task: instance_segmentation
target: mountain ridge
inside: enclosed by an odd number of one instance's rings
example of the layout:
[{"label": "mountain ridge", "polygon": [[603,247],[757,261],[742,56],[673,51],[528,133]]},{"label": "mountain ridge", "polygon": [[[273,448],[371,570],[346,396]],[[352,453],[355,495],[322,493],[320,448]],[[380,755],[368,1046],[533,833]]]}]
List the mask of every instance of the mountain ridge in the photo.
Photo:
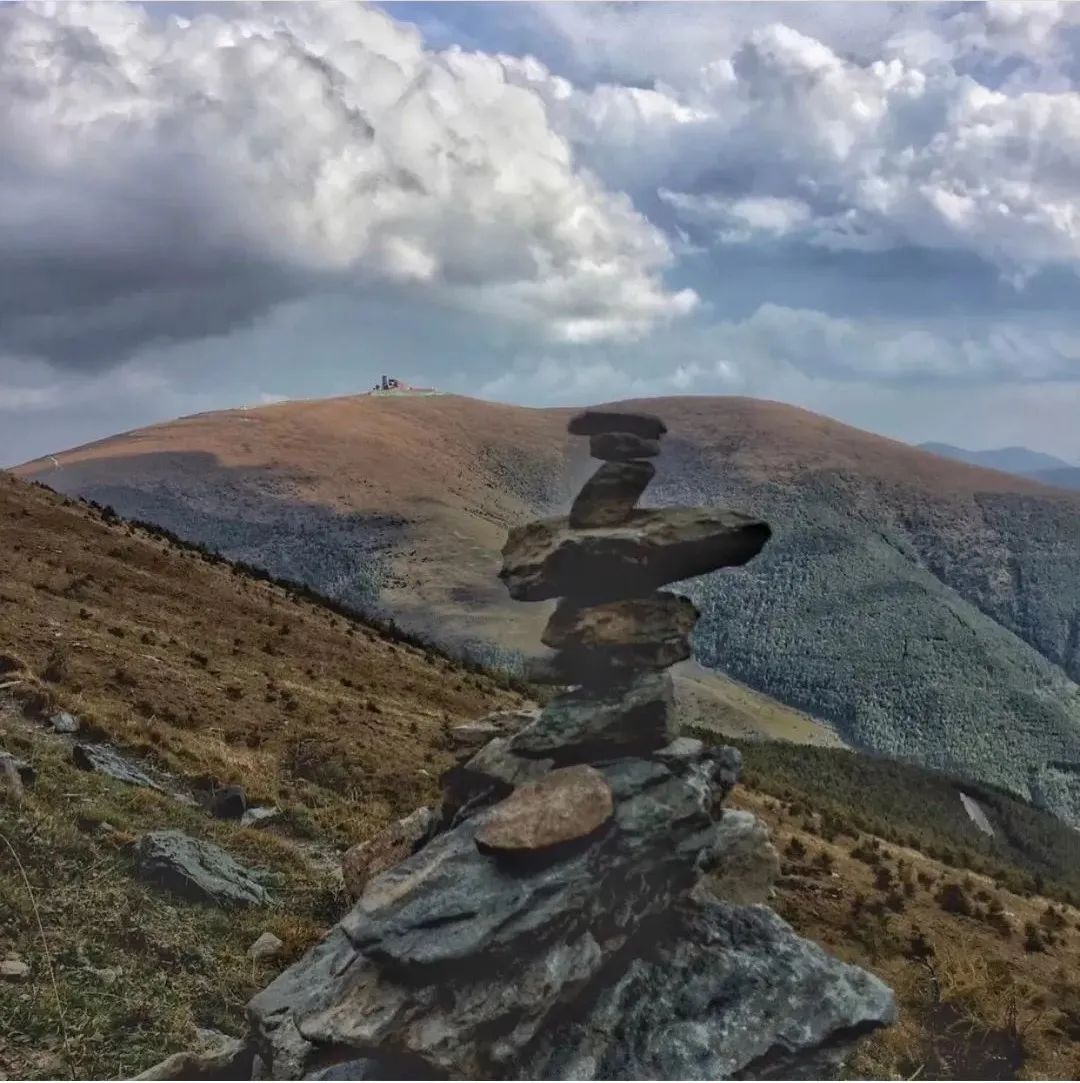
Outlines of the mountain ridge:
[{"label": "mountain ridge", "polygon": [[[1080,539],[1080,497],[1031,479],[955,462],[797,408],[761,400],[686,396],[610,404],[659,413],[670,427],[651,496],[654,504],[723,504],[769,519],[778,534],[758,566],[685,588],[705,614],[696,641],[699,660],[838,728],[841,736],[860,747],[989,780],[1080,822],[1080,597],[1069,575]],[[502,593],[493,573],[507,528],[530,517],[561,512],[594,464],[568,443],[564,427],[574,408],[522,408],[458,397],[380,402],[357,396],[200,415],[87,446],[21,467],[19,472],[142,518],[355,604],[379,610],[489,661],[514,665],[536,641],[545,606],[515,607]]]}]

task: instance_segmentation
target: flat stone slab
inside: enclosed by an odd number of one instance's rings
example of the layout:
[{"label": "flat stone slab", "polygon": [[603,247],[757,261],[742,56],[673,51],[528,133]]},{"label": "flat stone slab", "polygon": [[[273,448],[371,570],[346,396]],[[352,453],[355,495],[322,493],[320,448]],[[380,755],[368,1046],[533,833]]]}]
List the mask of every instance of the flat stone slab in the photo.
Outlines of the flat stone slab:
[{"label": "flat stone slab", "polygon": [[606,461],[584,485],[572,504],[569,514],[570,527],[578,528],[612,526],[624,523],[629,517],[639,499],[655,475],[655,467],[649,461],[636,460],[623,462]]},{"label": "flat stone slab", "polygon": [[539,780],[519,787],[507,798],[493,808],[490,815],[475,836],[476,845],[483,852],[497,854],[520,854],[541,852],[591,836],[611,819],[614,807],[611,789],[603,775],[586,764],[554,770]]},{"label": "flat stone slab", "polygon": [[560,596],[595,602],[646,594],[666,584],[711,572],[720,568],[745,564],[759,553],[772,534],[766,522],[737,512],[705,508],[669,508],[661,509],[636,509],[624,525],[580,530],[571,528],[566,517],[538,520],[512,529],[503,550],[503,567],[499,574],[512,598],[523,601],[537,601]]},{"label": "flat stone slab", "polygon": [[109,746],[83,743],[73,745],[72,754],[73,763],[81,769],[104,774],[128,784],[150,788],[164,792],[164,788],[142,770]]},{"label": "flat stone slab", "polygon": [[147,833],[138,840],[135,851],[137,871],[140,877],[188,900],[219,906],[267,905],[270,901],[268,893],[251,872],[215,844],[195,839],[177,830],[161,830]]},{"label": "flat stone slab", "polygon": [[646,439],[657,439],[668,431],[665,423],[658,416],[642,413],[630,413],[611,410],[587,410],[573,417],[566,428],[571,435],[591,436],[607,433],[630,433]]},{"label": "flat stone slab", "polygon": [[590,439],[590,453],[592,457],[603,460],[621,462],[652,458],[658,456],[660,452],[659,440],[643,438],[630,433],[615,432],[594,435]]},{"label": "flat stone slab", "polygon": [[663,673],[651,673],[638,677],[628,685],[597,695],[576,691],[557,696],[546,706],[539,719],[514,737],[509,745],[511,751],[525,757],[549,759],[560,765],[642,754],[668,745],[673,738],[673,690],[670,676]]},{"label": "flat stone slab", "polygon": [[601,648],[642,646],[673,641],[683,641],[689,636],[700,615],[695,605],[687,598],[668,592],[657,592],[643,597],[620,599],[588,606],[567,602],[561,603],[549,620],[541,638],[546,646],[557,649],[576,647]]}]

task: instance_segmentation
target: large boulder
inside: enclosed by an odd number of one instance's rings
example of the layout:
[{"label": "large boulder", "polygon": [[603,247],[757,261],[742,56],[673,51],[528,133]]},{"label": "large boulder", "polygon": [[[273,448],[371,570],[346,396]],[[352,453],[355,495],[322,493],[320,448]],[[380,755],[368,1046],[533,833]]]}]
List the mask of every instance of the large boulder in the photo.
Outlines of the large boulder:
[{"label": "large boulder", "polygon": [[252,872],[215,844],[195,839],[177,830],[151,831],[140,838],[135,847],[136,867],[140,877],[188,900],[219,906],[265,905],[271,901],[268,893]]},{"label": "large boulder", "polygon": [[672,681],[667,673],[648,673],[598,696],[582,689],[565,693],[551,700],[536,721],[518,733],[509,743],[509,751],[525,757],[549,759],[557,764],[587,762],[645,753],[668,744],[674,738]]},{"label": "large boulder", "polygon": [[764,906],[740,907],[708,901],[682,905],[653,931],[651,950],[627,961],[620,974],[567,1016],[567,1021],[544,1031],[519,1068],[518,1078],[567,1080],[640,1079],[818,1079],[831,1077],[857,1039],[896,1018],[892,992],[875,976],[827,956],[819,947],[797,936],[776,914]]},{"label": "large boulder", "polygon": [[572,529],[566,517],[539,520],[512,529],[502,552],[504,563],[499,575],[515,600],[536,601],[563,596],[594,603],[645,594],[661,586],[725,567],[743,565],[758,554],[771,535],[766,522],[737,512],[703,508],[668,508],[660,509],[636,509],[625,523],[615,527]]},{"label": "large boulder", "polygon": [[582,847],[546,864],[510,867],[478,850],[475,837],[497,810],[484,809],[369,883],[362,898],[323,943],[249,1003],[249,1014],[259,1051],[275,1079],[299,1075],[334,1049],[352,1055],[385,1049],[408,1059],[417,1079],[442,1074],[475,1078],[505,1077],[548,1017],[617,954],[645,918],[669,910],[699,876],[694,860],[711,839],[710,791],[717,764],[709,754],[681,756],[671,763],[624,759],[598,769],[612,793],[614,812],[610,827]]},{"label": "large boulder", "polygon": [[720,839],[709,809],[732,780],[738,757],[682,738],[653,759],[625,759],[597,768],[611,790],[615,810],[609,828],[583,845],[543,864],[510,866],[477,850],[476,837],[498,813],[486,808],[369,883],[359,902],[320,944],[249,1003],[252,1042],[269,1078],[341,1078],[357,1064],[372,1078],[728,1078],[778,1070],[794,1076],[819,1074],[855,1037],[891,1019],[892,996],[875,978],[831,960],[764,908],[739,909],[690,895],[703,858]]},{"label": "large boulder", "polygon": [[390,824],[372,838],[356,844],[348,849],[342,859],[342,874],[346,889],[352,897],[359,898],[370,879],[410,855],[430,832],[435,820],[434,811],[425,806]]}]

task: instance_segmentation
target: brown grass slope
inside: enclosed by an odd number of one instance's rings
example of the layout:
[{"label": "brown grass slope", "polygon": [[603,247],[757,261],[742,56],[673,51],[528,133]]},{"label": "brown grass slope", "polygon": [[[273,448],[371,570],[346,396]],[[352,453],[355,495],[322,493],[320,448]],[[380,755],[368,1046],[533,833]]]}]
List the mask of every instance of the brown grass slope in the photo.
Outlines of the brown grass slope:
[{"label": "brown grass slope", "polygon": [[[267,964],[252,965],[246,949],[265,928],[285,941],[284,962],[308,947],[346,906],[326,868],[340,848],[436,795],[436,775],[451,762],[445,737],[446,726],[522,700],[491,679],[242,574],[0,473],[0,747],[34,764],[38,779],[19,796],[0,778],[0,959],[15,951],[32,968],[28,982],[0,981],[0,1073],[12,1078],[124,1077],[195,1041],[197,1025],[239,1029],[244,1001],[267,980]],[[143,830],[172,826],[220,843],[239,858],[271,873],[279,905],[232,914],[179,902],[135,880],[129,846]],[[195,797],[210,784],[241,783],[253,802],[277,804],[286,811],[283,821],[261,831],[211,819],[198,806],[75,769],[69,747],[40,721],[59,706],[78,715],[88,739],[110,741],[148,766],[171,774],[170,788]]]},{"label": "brown grass slope", "polygon": [[[760,561],[692,589],[705,614],[696,638],[699,661],[813,718],[823,719],[851,744],[1002,784],[1080,824],[1080,584],[1071,572],[1080,556],[1080,496],[1032,480],[955,462],[784,404],[736,397],[677,397],[623,403],[662,414],[670,430],[649,499],[654,503],[725,503],[769,517],[776,535]],[[493,663],[533,651],[548,607],[511,604],[495,577],[505,529],[534,515],[562,510],[591,468],[584,442],[566,437],[567,409],[528,409],[456,397],[385,399],[355,396],[201,415],[151,427],[26,464],[19,472],[142,518],[355,605],[374,608]]]}]

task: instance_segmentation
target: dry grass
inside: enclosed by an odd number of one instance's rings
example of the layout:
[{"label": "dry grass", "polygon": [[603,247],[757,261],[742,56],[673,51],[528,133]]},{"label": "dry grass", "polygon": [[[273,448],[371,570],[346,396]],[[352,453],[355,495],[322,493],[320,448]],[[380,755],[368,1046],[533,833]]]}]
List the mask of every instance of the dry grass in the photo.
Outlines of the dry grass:
[{"label": "dry grass", "polygon": [[446,725],[522,701],[487,677],[466,672],[443,657],[388,638],[369,627],[289,597],[281,588],[241,576],[159,539],[107,523],[51,494],[0,474],[0,655],[11,659],[0,683],[17,681],[24,701],[32,699],[39,714],[60,703],[100,736],[198,782],[242,783],[254,801],[302,806],[343,842],[432,796],[432,776],[417,774],[420,759],[432,775],[450,762],[444,739]]},{"label": "dry grass", "polygon": [[[1076,1079],[1080,1071],[1080,911],[1036,896],[1018,896],[986,877],[948,866],[910,849],[862,835],[826,841],[815,832],[815,817],[774,797],[738,787],[732,802],[755,813],[769,825],[784,859],[784,873],[772,904],[796,929],[840,957],[874,971],[896,991],[900,1010],[899,1022],[862,1045],[847,1068],[849,1078]],[[971,905],[969,915],[943,908],[944,885],[958,885]],[[1030,950],[1024,926],[1031,924],[1040,931],[1042,950]],[[1047,923],[1047,910],[1062,917]]]},{"label": "dry grass", "polygon": [[[450,762],[446,726],[522,700],[490,679],[305,602],[116,523],[0,474],[0,746],[34,764],[38,779],[19,796],[0,784],[0,955],[16,951],[32,968],[28,983],[0,982],[0,1074],[18,1078],[127,1076],[193,1042],[197,1025],[239,1031],[244,1003],[276,971],[311,945],[348,905],[317,858],[365,835],[435,795],[437,773]],[[240,860],[269,872],[277,905],[232,913],[176,901],[133,878],[131,845],[143,831],[166,826],[218,842]],[[279,803],[288,813],[282,825],[257,831],[214,820],[160,792],[134,788],[73,767],[69,746],[40,722],[58,707],[75,712],[92,737],[109,741],[175,775],[178,790],[238,781],[253,801]],[[246,948],[267,928],[286,943],[274,964],[252,967]],[[111,981],[100,972],[119,968]]]}]

